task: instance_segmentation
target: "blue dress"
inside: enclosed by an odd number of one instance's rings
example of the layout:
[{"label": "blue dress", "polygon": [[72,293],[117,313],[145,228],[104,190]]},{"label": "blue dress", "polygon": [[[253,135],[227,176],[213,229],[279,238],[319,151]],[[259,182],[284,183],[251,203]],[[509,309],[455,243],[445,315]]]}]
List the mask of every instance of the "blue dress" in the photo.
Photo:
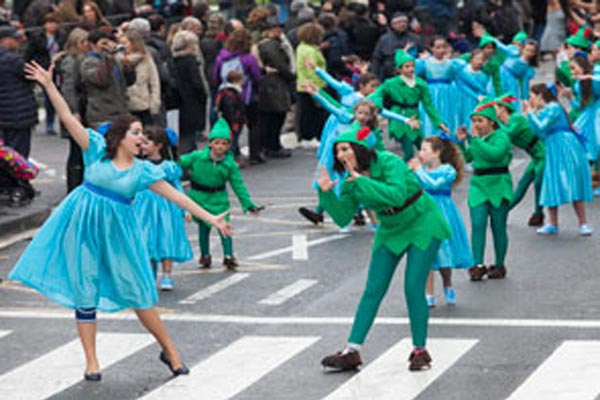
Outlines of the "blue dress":
[{"label": "blue dress", "polygon": [[[579,113],[577,118],[573,123],[582,133],[585,138],[585,146],[588,160],[593,161],[597,160],[600,150],[600,77],[595,76],[592,80],[592,97],[591,102],[586,105]],[[581,101],[581,82],[576,80],[573,86],[573,91],[575,98],[572,104],[574,108],[578,109]]]},{"label": "blue dress", "polygon": [[88,130],[90,137],[88,149],[83,154],[85,168],[84,183],[65,198],[42,226],[11,272],[9,277],[35,289],[51,300],[70,308],[96,308],[102,311],[113,312],[126,308],[145,309],[153,307],[158,298],[149,258],[142,237],[138,220],[131,205],[134,196],[165,176],[162,170],[149,162],[136,159],[130,169],[122,170],[116,168],[112,161],[105,158],[106,144],[104,137],[92,130]]},{"label": "blue dress", "polygon": [[[432,57],[430,58],[416,60],[415,68],[416,66],[415,74],[421,77],[427,82],[433,103],[441,118],[447,125],[451,132],[455,132],[458,126],[459,116],[459,101],[457,101],[455,80],[458,71],[465,66],[455,60],[445,59],[440,61]],[[434,127],[421,104],[420,110],[422,125],[422,129],[426,137],[434,135],[438,130]]]},{"label": "blue dress", "polygon": [[530,126],[545,143],[546,147],[546,158],[540,200],[541,206],[554,207],[576,201],[593,201],[593,196],[591,182],[591,176],[585,150],[580,137],[571,129],[566,112],[559,104],[552,102],[547,105],[537,114],[529,113]]},{"label": "blue dress", "polygon": [[458,126],[465,126],[470,132],[470,116],[479,102],[478,98],[482,96],[489,96],[493,94],[493,89],[489,90],[492,85],[492,80],[490,76],[482,71],[473,71],[470,65],[465,63],[463,68],[460,69],[456,78],[456,86],[458,94],[457,101],[459,101],[458,114]]},{"label": "blue dress", "polygon": [[[506,59],[500,67],[500,76],[502,88],[504,93],[509,93],[520,100],[527,100],[529,97],[529,87],[530,81],[535,75],[535,69],[527,62],[519,57],[521,52],[518,47],[514,45],[507,45],[494,37],[497,49],[505,55]],[[517,110],[520,111],[521,107],[520,101],[514,104]]]},{"label": "blue dress", "polygon": [[[193,253],[186,234],[183,213],[179,206],[147,189],[140,192],[136,195],[133,206],[141,225],[143,241],[146,245],[150,260],[158,262],[164,259],[169,259],[180,263],[193,259]],[[166,181],[183,193],[183,189],[180,182],[183,170],[173,161],[165,160],[155,165],[164,172]]]},{"label": "blue dress", "polygon": [[446,219],[452,230],[452,236],[448,239],[442,241],[434,262],[433,269],[438,270],[441,268],[470,268],[473,264],[473,259],[471,249],[463,220],[457,207],[451,197],[452,185],[456,178],[456,172],[453,166],[449,164],[443,164],[432,170],[428,170],[424,167],[414,171],[417,177],[425,191],[430,194],[442,212]]}]

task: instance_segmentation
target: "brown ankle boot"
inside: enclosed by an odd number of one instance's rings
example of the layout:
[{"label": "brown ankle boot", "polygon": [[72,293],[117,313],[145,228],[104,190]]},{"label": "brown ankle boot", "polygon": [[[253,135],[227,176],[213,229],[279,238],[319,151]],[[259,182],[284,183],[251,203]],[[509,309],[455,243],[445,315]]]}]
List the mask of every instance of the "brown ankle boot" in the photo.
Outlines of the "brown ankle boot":
[{"label": "brown ankle boot", "polygon": [[544,215],[543,213],[541,214],[535,214],[531,216],[528,222],[528,226],[543,226],[544,224]]},{"label": "brown ankle boot", "polygon": [[409,357],[409,371],[418,371],[431,368],[431,364],[430,364],[432,360],[428,352],[424,349],[414,349],[411,353]]},{"label": "brown ankle boot", "polygon": [[317,225],[324,222],[324,220],[323,215],[304,207],[300,207],[298,210],[301,215],[314,224]]},{"label": "brown ankle boot", "polygon": [[207,255],[205,256],[201,256],[199,259],[199,267],[202,268],[210,268],[212,262],[212,258],[211,255]]},{"label": "brown ankle boot", "polygon": [[351,351],[343,355],[342,352],[340,352],[327,356],[320,362],[323,367],[330,368],[341,371],[352,370],[356,369],[363,364],[358,351]]},{"label": "brown ankle boot", "polygon": [[487,273],[488,279],[502,279],[506,277],[507,272],[506,268],[502,265],[500,266],[490,266]]},{"label": "brown ankle boot", "polygon": [[486,267],[483,265],[476,265],[478,266],[474,266],[468,270],[468,271],[471,281],[481,281],[484,277],[486,275],[487,271]]},{"label": "brown ankle boot", "polygon": [[238,262],[237,261],[234,257],[230,256],[226,256],[223,260],[223,264],[228,270],[233,271],[239,266]]}]

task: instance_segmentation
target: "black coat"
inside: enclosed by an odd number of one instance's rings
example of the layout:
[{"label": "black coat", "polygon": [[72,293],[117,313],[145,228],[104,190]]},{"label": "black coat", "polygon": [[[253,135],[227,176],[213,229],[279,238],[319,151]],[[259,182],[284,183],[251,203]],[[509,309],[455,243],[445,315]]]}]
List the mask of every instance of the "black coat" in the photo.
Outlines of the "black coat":
[{"label": "black coat", "polygon": [[260,111],[267,112],[287,112],[291,105],[291,89],[294,85],[295,77],[291,70],[291,64],[288,56],[283,48],[280,40],[271,38],[263,41],[258,45],[259,56],[263,66],[276,69],[279,72],[273,73],[265,73],[262,78],[259,86],[258,107]]},{"label": "black coat", "polygon": [[181,101],[179,111],[180,137],[191,137],[197,132],[202,132],[205,126],[206,106],[207,95],[204,90],[204,86],[199,71],[199,64],[195,54],[187,54],[183,55],[175,55],[176,76],[177,88],[179,92]]},{"label": "black coat", "polygon": [[13,51],[0,47],[0,129],[5,128],[22,129],[31,127],[37,124],[38,120],[37,108],[34,96],[32,83],[25,78],[24,73],[24,62],[21,56]]},{"label": "black coat", "polygon": [[[51,61],[51,57],[47,47],[47,40],[44,31],[40,31],[31,34],[28,38],[24,59],[28,62],[34,60],[44,68],[49,68]],[[59,31],[56,34],[55,39],[59,47],[59,52],[62,48],[66,39],[63,33]]]}]

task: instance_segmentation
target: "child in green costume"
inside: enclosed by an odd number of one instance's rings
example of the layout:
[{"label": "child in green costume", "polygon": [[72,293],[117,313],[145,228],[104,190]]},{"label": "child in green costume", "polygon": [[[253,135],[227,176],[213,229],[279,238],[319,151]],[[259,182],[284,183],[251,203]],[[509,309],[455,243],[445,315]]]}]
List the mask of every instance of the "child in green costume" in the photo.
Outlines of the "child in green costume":
[{"label": "child in green costume", "polygon": [[[505,277],[506,273],[504,262],[508,246],[507,223],[507,218],[512,198],[512,178],[509,170],[509,166],[512,156],[510,140],[497,118],[493,101],[485,99],[475,109],[471,115],[472,123],[472,136],[462,143],[462,148],[467,162],[472,162],[474,171],[470,183],[468,200],[472,225],[471,234],[471,242],[475,266],[469,269],[469,274],[472,281],[479,281],[487,274],[489,279],[501,279]],[[483,265],[488,218],[490,218],[496,258],[496,264],[487,268]],[[461,140],[468,138],[466,128],[460,128],[456,136]]]},{"label": "child in green costume", "polygon": [[534,211],[528,222],[528,226],[542,226],[544,222],[543,208],[540,203],[540,197],[544,167],[545,159],[545,145],[531,129],[528,119],[524,116],[516,111],[514,104],[520,100],[507,94],[495,99],[494,105],[498,119],[505,125],[504,128],[509,137],[512,144],[526,151],[529,155],[531,160],[524,173],[520,179],[510,204],[511,209],[515,207],[522,199],[527,191],[528,187],[533,183],[535,196]]},{"label": "child in green costume", "polygon": [[[392,111],[409,118],[420,120],[419,104],[422,104],[434,127],[449,133],[448,129],[441,119],[433,104],[427,83],[420,78],[415,76],[415,59],[402,50],[397,50],[395,57],[395,62],[397,76],[384,81],[371,96],[374,103],[379,109],[384,108],[384,104]],[[419,148],[424,136],[421,128],[392,120],[389,125],[389,133],[390,137],[401,144],[405,161],[414,157],[414,146]]]},{"label": "child in green costume", "polygon": [[347,171],[339,198],[333,191],[334,183],[325,169],[318,180],[320,202],[338,226],[346,226],[352,219],[359,204],[375,212],[379,223],[372,248],[372,256],[365,290],[361,297],[346,349],[326,357],[321,362],[323,366],[340,370],[352,370],[362,364],[359,351],[370,329],[399,262],[406,253],[407,257],[404,285],[414,349],[410,356],[409,370],[418,370],[430,367],[431,358],[425,349],[429,312],[425,297],[425,287],[430,267],[434,260],[441,241],[449,237],[451,233],[450,228],[432,198],[422,190],[415,176],[402,159],[389,152],[371,150],[366,140],[371,131],[367,127],[354,128],[337,136],[334,143],[335,164],[334,169],[340,173]]},{"label": "child in green costume", "polygon": [[[249,211],[257,215],[262,210],[253,203],[243,181],[239,167],[235,161],[233,153],[229,151],[231,143],[231,129],[224,119],[220,118],[213,127],[208,138],[209,146],[203,149],[189,153],[181,157],[179,163],[183,170],[190,170],[191,188],[188,195],[192,200],[206,209],[219,214],[226,212],[230,209],[230,205],[226,185],[228,181],[240,202],[244,212]],[[210,252],[209,241],[211,226],[199,220],[193,219],[198,223],[199,231],[199,243],[201,251],[199,263],[202,268],[209,268],[212,262]],[[220,235],[223,248],[224,257],[223,262],[226,268],[233,270],[239,265],[233,255],[232,238]]]}]

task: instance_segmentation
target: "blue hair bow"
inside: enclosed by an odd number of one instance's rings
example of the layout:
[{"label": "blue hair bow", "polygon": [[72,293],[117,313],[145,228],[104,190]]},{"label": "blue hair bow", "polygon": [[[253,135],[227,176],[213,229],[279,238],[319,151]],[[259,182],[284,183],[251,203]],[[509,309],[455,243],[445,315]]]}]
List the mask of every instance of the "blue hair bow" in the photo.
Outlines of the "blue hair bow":
[{"label": "blue hair bow", "polygon": [[574,56],[577,56],[582,57],[586,59],[588,59],[588,53],[586,51],[580,50],[578,50],[574,52]]},{"label": "blue hair bow", "polygon": [[164,131],[168,138],[171,146],[176,146],[178,143],[178,135],[174,130],[170,128],[166,128],[165,131]]},{"label": "blue hair bow", "polygon": [[103,136],[106,136],[112,124],[111,122],[105,122],[101,124],[100,124],[97,129],[97,132]]},{"label": "blue hair bow", "polygon": [[456,138],[451,135],[448,134],[444,131],[439,131],[437,134],[442,140],[449,141],[455,144],[460,144],[460,141]]},{"label": "blue hair bow", "polygon": [[558,89],[555,83],[554,82],[550,82],[546,84],[546,87],[554,96],[558,96]]}]

